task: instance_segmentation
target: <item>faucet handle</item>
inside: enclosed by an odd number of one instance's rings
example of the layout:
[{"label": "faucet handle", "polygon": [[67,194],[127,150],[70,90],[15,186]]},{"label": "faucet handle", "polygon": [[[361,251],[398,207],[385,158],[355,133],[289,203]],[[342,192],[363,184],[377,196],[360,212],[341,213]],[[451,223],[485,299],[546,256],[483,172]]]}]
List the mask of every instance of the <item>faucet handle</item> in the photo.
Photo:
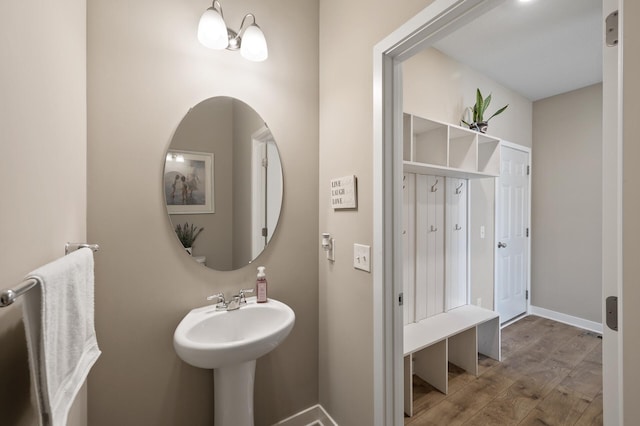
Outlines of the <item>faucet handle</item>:
[{"label": "faucet handle", "polygon": [[212,300],[217,299],[216,309],[219,310],[226,310],[228,306],[223,293],[218,293],[205,298],[208,300]]},{"label": "faucet handle", "polygon": [[239,292],[240,299],[240,303],[245,303],[246,305],[246,294],[249,293],[253,293],[254,291],[254,289],[241,289]]},{"label": "faucet handle", "polygon": [[212,300],[217,299],[219,303],[220,302],[225,303],[225,298],[223,293],[216,293],[218,294],[211,295],[206,298],[206,300]]}]

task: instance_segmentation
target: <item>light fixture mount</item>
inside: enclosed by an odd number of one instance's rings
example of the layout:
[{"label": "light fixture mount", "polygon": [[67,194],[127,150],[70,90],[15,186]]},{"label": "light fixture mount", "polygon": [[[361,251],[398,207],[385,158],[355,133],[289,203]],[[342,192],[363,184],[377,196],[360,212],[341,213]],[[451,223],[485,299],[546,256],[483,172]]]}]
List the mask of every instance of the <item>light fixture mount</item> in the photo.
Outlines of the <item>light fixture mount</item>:
[{"label": "light fixture mount", "polygon": [[[266,60],[268,56],[268,50],[265,37],[259,26],[257,25],[255,15],[248,13],[244,16],[241,22],[240,28],[237,32],[227,27],[223,15],[222,6],[218,0],[214,0],[211,7],[206,10],[200,19],[198,30],[198,40],[206,47],[216,50],[220,50],[225,49],[233,51],[240,50],[241,55],[246,59],[258,62]],[[248,18],[251,18],[253,22],[245,27]]]},{"label": "light fixture mount", "polygon": [[236,32],[228,28],[227,28],[229,44],[226,48],[227,50],[234,51],[240,49],[241,41],[241,40]]}]

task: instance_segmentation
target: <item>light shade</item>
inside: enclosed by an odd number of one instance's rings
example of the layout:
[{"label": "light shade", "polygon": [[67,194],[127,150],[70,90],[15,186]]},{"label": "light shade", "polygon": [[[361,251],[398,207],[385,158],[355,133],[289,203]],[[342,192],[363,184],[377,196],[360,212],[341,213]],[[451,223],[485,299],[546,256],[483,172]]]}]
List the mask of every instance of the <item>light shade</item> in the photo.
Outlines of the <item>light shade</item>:
[{"label": "light shade", "polygon": [[242,39],[241,43],[240,52],[245,59],[258,62],[266,60],[268,57],[268,50],[266,40],[263,33],[255,23],[246,28],[242,35]]},{"label": "light shade", "polygon": [[214,7],[209,7],[203,14],[200,19],[198,29],[198,39],[205,47],[212,49],[225,49],[229,44],[227,27],[222,16]]}]

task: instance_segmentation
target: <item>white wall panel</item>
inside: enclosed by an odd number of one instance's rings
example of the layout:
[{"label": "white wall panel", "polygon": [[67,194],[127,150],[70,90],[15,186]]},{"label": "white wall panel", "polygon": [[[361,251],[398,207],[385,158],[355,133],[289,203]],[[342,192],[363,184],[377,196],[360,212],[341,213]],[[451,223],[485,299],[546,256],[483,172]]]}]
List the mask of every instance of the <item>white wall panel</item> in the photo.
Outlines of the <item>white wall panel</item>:
[{"label": "white wall panel", "polygon": [[428,176],[417,174],[416,177],[416,276],[415,311],[416,315],[415,320],[419,321],[427,317],[428,279],[428,272],[427,265],[430,257],[428,240],[429,220],[428,214],[429,208]]},{"label": "white wall panel", "polygon": [[405,324],[424,319],[444,311],[445,289],[445,178],[411,173],[406,173],[404,177],[403,220],[403,280],[405,300],[404,319]]},{"label": "white wall panel", "polygon": [[446,178],[446,185],[446,263],[446,307],[450,309],[467,304],[468,297],[467,272],[468,261],[467,256],[468,247],[467,228],[467,203],[468,181],[464,179],[452,178]]},{"label": "white wall panel", "polygon": [[427,238],[428,255],[426,260],[427,268],[427,298],[426,302],[427,308],[427,317],[440,313],[444,311],[444,264],[445,260],[444,255],[445,215],[444,203],[445,187],[445,181],[443,177],[433,176],[427,176],[427,187],[423,189],[427,194],[428,201],[427,218],[427,226],[423,233]]}]

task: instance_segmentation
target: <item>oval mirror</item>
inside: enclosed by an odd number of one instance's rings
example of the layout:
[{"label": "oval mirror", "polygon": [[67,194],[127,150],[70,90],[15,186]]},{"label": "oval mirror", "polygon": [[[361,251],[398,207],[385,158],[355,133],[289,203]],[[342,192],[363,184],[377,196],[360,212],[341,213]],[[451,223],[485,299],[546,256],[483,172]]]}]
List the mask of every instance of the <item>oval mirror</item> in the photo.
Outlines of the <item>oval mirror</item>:
[{"label": "oval mirror", "polygon": [[163,178],[163,188],[166,206],[172,229],[185,252],[198,262],[216,270],[225,271],[235,270],[249,264],[261,254],[274,234],[281,210],[283,191],[283,177],[279,153],[274,139],[266,123],[250,106],[239,100],[228,97],[214,97],[206,100],[191,108],[177,128],[166,154]]}]

